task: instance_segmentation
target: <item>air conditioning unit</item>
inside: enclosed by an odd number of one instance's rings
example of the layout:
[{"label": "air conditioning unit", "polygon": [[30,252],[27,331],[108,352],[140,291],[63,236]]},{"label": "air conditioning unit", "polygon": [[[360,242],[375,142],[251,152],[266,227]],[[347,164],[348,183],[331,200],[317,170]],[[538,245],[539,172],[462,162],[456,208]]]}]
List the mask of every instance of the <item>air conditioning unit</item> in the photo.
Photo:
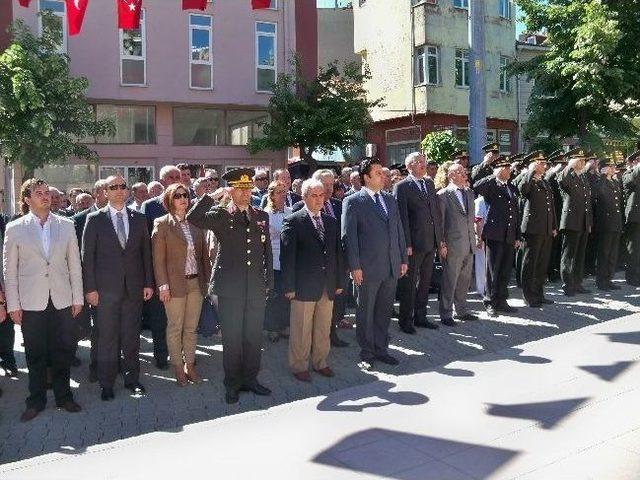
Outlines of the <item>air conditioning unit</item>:
[{"label": "air conditioning unit", "polygon": [[365,156],[368,157],[373,157],[376,155],[377,151],[377,145],[375,144],[370,143],[365,145]]}]

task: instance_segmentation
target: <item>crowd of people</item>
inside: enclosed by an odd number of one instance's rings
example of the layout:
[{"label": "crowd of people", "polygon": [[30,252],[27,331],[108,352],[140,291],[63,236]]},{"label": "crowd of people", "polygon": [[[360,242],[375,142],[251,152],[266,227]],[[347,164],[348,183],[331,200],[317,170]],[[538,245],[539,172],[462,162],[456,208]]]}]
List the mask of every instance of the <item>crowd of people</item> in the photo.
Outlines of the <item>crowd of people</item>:
[{"label": "crowd of people", "polygon": [[[163,371],[172,367],[178,387],[202,383],[195,356],[198,334],[220,329],[222,339],[225,401],[236,404],[242,391],[268,396],[271,390],[259,382],[263,337],[273,342],[288,339],[288,367],[297,381],[312,382],[312,373],[331,378],[330,349],[349,345],[337,335],[350,301],[354,306],[360,369],[370,370],[376,362],[393,365],[400,362],[388,352],[390,319],[397,315],[401,332],[412,336],[420,328],[455,327],[458,322],[479,320],[467,303],[472,279],[490,318],[517,311],[508,302],[508,286],[514,270],[528,308],[542,308],[554,302],[543,294],[545,282],[561,278],[565,296],[591,293],[583,286],[586,258],[592,258],[597,288],[606,291],[619,288],[611,279],[620,263],[625,267],[627,284],[640,287],[640,150],[618,165],[611,157],[598,158],[579,148],[555,152],[548,158],[540,151],[514,156],[500,155],[498,144],[487,144],[483,161],[470,169],[467,152],[459,151],[441,166],[418,152],[407,155],[404,164],[387,168],[374,158],[366,158],[356,167],[316,170],[310,178],[293,180],[286,168],[270,172],[245,168],[231,169],[221,177],[212,168],[193,180],[188,164],[162,167],[159,182],[128,184],[120,174],[97,181],[92,192],[70,189],[68,197],[42,179],[29,179],[21,186],[21,213],[0,229],[4,237],[2,290],[0,297],[0,365],[10,377],[18,374],[14,351],[14,324],[21,327],[29,376],[29,393],[21,421],[32,421],[46,406],[48,388],[53,389],[56,406],[69,412],[81,411],[70,387],[70,367],[81,364],[76,355],[79,338],[91,339],[89,382],[99,382],[103,402],[113,400],[118,376],[133,395],[147,394],[140,380],[140,334],[144,324],[152,332],[155,366]],[[439,323],[427,319],[429,293],[437,289]]]}]

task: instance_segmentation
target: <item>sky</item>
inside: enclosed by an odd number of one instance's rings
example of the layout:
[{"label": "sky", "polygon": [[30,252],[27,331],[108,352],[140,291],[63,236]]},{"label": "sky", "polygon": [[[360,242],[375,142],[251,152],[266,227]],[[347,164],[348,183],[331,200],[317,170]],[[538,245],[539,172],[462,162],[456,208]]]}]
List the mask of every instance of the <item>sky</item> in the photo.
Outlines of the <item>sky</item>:
[{"label": "sky", "polygon": [[[317,8],[331,8],[335,6],[336,0],[317,0]],[[518,21],[516,27],[516,38],[524,29],[524,24],[520,21]],[[338,0],[338,6],[342,6],[350,2],[348,0]],[[517,14],[518,18],[521,15]],[[388,0],[391,1],[393,0]]]}]

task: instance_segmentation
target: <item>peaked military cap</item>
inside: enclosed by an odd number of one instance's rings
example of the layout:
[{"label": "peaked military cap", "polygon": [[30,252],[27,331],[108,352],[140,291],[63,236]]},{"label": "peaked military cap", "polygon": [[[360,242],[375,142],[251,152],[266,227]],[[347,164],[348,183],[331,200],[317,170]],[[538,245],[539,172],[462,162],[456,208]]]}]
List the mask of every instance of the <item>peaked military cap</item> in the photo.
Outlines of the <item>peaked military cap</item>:
[{"label": "peaked military cap", "polygon": [[639,157],[640,159],[640,150],[638,150],[632,153],[627,157],[627,161],[630,162],[637,160]]},{"label": "peaked military cap", "polygon": [[617,166],[617,164],[613,156],[607,156],[598,160],[598,169],[601,169],[607,166]]},{"label": "peaked military cap", "polygon": [[468,152],[465,150],[457,150],[459,151],[455,151],[452,155],[452,160],[455,160],[461,158],[468,158]]},{"label": "peaked military cap", "polygon": [[524,157],[523,162],[526,166],[534,162],[539,161],[545,161],[546,159],[542,150],[537,150],[532,152],[531,152]]},{"label": "peaked military cap", "polygon": [[580,158],[584,159],[588,158],[587,155],[587,151],[582,148],[578,147],[570,150],[566,152],[565,157],[571,159],[576,158]]},{"label": "peaked military cap", "polygon": [[499,152],[499,144],[495,142],[490,142],[492,143],[488,143],[481,147],[484,152]]},{"label": "peaked military cap", "polygon": [[494,168],[499,168],[512,165],[511,164],[511,160],[510,156],[506,155],[500,155],[492,164],[493,169]]},{"label": "peaked military cap", "polygon": [[254,169],[250,168],[237,168],[227,171],[221,178],[226,181],[228,185],[235,188],[250,189],[254,187],[253,181],[252,179],[255,173]]}]

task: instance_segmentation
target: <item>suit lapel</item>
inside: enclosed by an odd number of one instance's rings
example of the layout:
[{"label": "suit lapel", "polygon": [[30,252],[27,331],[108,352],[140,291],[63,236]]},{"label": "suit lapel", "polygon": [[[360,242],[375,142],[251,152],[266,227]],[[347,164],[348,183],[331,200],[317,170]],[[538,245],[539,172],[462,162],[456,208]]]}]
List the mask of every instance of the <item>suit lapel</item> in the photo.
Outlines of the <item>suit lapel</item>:
[{"label": "suit lapel", "polygon": [[[379,206],[375,203],[374,199],[370,196],[366,190],[361,189],[361,194],[364,198],[365,203],[369,205],[370,209],[373,209],[377,216],[382,219],[386,224],[388,220],[388,216],[384,214],[381,210]],[[380,192],[380,198],[382,202],[385,202],[385,206],[387,206],[387,212],[389,208],[387,204],[384,199],[383,195]]]},{"label": "suit lapel", "polygon": [[308,227],[312,232],[315,237],[318,241],[319,242],[324,245],[324,241],[321,238],[319,233],[312,219],[305,209],[303,209],[305,220],[304,220],[306,223]]},{"label": "suit lapel", "polygon": [[455,204],[458,211],[463,215],[465,214],[465,213],[461,204],[456,194],[455,190],[449,188],[448,195],[451,200]]},{"label": "suit lapel", "polygon": [[54,249],[58,242],[59,237],[60,233],[60,226],[58,218],[57,219],[55,215],[51,214],[50,221],[50,231],[49,254],[49,258],[53,257]]},{"label": "suit lapel", "polygon": [[187,240],[181,227],[172,215],[169,215],[169,223],[170,227],[175,233],[183,242],[187,243]]},{"label": "suit lapel", "polygon": [[137,229],[137,223],[135,220],[135,211],[132,210],[125,207],[124,211],[128,216],[128,227],[129,225],[128,233],[126,241],[125,248],[127,248],[131,239],[132,239],[135,232],[134,230]]},{"label": "suit lapel", "polygon": [[115,227],[111,219],[109,208],[108,205],[102,209],[102,215],[104,224],[105,222],[105,227],[110,234],[117,245],[122,248],[116,232]]},{"label": "suit lapel", "polygon": [[42,228],[37,219],[33,217],[29,214],[26,214],[30,216],[25,219],[28,227],[32,231],[32,235],[28,235],[32,238],[32,241],[36,243],[39,250],[43,258],[47,258],[42,243]]}]

